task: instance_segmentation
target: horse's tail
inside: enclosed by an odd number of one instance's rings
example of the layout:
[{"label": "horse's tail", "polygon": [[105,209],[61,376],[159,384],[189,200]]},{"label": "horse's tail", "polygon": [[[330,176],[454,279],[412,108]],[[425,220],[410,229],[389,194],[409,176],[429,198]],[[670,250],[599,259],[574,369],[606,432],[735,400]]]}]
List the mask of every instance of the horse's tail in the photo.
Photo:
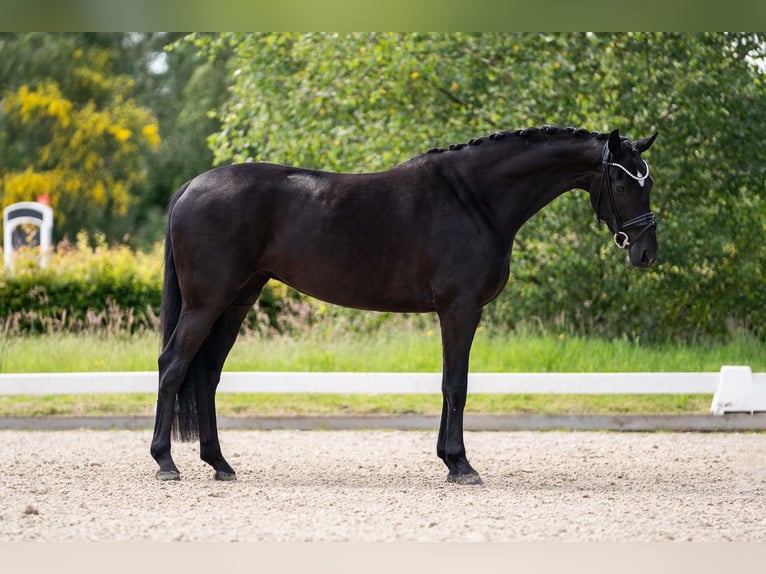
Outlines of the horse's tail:
[{"label": "horse's tail", "polygon": [[[160,316],[161,342],[163,351],[167,345],[179,321],[182,302],[182,298],[174,260],[170,230],[173,208],[188,186],[188,181],[177,191],[171,199],[168,206],[168,215],[164,251],[164,275]],[[179,441],[191,441],[199,437],[199,423],[197,409],[197,389],[195,373],[201,365],[196,355],[179,389],[176,397],[173,427],[174,434]]]},{"label": "horse's tail", "polygon": [[165,348],[179,320],[182,299],[174,261],[171,236],[170,232],[172,212],[176,203],[180,198],[188,185],[186,182],[172,197],[168,205],[168,216],[166,228],[164,251],[164,275],[160,316],[161,346]]}]

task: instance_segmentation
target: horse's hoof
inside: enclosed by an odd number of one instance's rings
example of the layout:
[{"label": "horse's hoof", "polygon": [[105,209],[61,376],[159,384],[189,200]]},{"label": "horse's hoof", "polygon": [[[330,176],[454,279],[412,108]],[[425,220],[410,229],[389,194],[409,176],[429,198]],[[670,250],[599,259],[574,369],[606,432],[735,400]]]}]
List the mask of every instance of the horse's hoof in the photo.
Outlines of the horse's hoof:
[{"label": "horse's hoof", "polygon": [[447,482],[452,483],[463,485],[470,485],[479,486],[484,484],[478,473],[474,473],[462,474],[456,474],[450,473],[447,478]]},{"label": "horse's hoof", "polygon": [[216,471],[214,475],[214,479],[218,481],[235,481],[237,480],[235,472]]},{"label": "horse's hoof", "polygon": [[155,475],[157,480],[164,481],[180,481],[180,473],[176,470],[170,470],[168,471],[158,470]]}]

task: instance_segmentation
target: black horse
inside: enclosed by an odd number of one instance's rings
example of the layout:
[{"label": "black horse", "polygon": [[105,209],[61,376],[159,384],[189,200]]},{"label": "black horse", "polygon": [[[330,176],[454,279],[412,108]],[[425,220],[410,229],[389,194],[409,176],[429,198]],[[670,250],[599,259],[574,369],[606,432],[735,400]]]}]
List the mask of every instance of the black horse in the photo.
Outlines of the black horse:
[{"label": "black horse", "polygon": [[443,353],[443,405],[436,452],[449,469],[448,481],[476,485],[482,481],[467,459],[463,439],[463,414],[466,401],[470,346],[484,306],[496,297],[508,281],[511,249],[515,234],[530,217],[562,193],[575,188],[587,189],[597,218],[608,225],[618,246],[627,249],[633,266],[649,267],[657,260],[656,221],[650,209],[651,176],[640,154],[650,147],[658,134],[633,142],[619,136],[617,129],[609,134],[548,126],[511,132],[501,132],[443,149],[434,149],[384,172],[364,174],[331,173],[263,163],[249,163],[217,168],[200,175],[181,187],[170,201],[165,250],[165,270],[162,306],[162,351],[159,357],[159,391],[151,453],[159,465],[158,480],[178,480],[181,476],[171,457],[171,429],[183,441],[199,437],[201,459],[214,467],[217,480],[234,480],[236,475],[221,453],[217,432],[215,394],[224,361],[236,339],[243,319],[271,277],[312,296],[344,307],[393,312],[437,312],[440,321]]}]

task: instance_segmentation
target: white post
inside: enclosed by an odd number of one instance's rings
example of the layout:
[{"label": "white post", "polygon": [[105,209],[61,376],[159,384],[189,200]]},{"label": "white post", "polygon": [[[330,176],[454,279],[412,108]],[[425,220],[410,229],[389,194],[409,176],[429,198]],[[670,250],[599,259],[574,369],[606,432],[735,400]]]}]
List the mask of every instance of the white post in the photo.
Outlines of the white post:
[{"label": "white post", "polygon": [[14,251],[13,240],[13,232],[19,225],[30,224],[37,226],[39,230],[41,257],[41,266],[45,267],[45,262],[52,245],[53,210],[50,206],[37,202],[19,202],[6,207],[3,212],[4,244],[4,265],[11,270],[13,262],[12,256]]}]

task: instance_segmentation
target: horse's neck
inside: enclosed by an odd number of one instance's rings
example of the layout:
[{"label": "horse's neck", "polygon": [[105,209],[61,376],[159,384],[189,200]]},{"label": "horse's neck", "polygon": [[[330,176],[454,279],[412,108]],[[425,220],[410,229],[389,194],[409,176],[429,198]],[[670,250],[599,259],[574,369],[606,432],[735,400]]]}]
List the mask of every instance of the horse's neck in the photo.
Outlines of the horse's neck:
[{"label": "horse's neck", "polygon": [[593,138],[558,138],[554,140],[541,139],[526,145],[509,145],[505,151],[502,144],[498,144],[495,149],[486,149],[486,157],[483,161],[478,153],[474,155],[482,164],[479,177],[481,182],[476,191],[482,195],[498,217],[498,227],[504,230],[510,242],[518,229],[531,217],[564,192],[574,189],[587,189],[600,164],[603,143]]}]

